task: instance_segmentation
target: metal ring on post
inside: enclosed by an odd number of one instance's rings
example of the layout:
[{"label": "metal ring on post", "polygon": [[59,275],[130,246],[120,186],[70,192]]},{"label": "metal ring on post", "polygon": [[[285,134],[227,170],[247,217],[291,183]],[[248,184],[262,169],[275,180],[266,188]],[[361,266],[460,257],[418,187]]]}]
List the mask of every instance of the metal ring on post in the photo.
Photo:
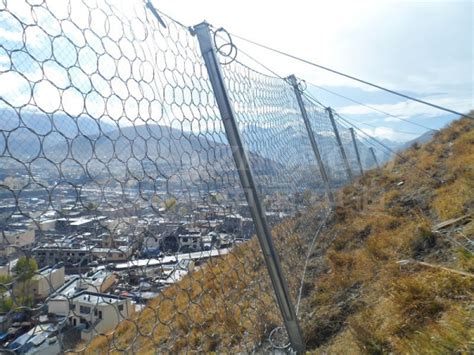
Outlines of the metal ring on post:
[{"label": "metal ring on post", "polygon": [[301,92],[302,92],[306,91],[307,87],[307,85],[306,81],[302,79],[298,79],[297,86],[300,91]]},{"label": "metal ring on post", "polygon": [[[227,65],[231,63],[236,60],[237,55],[238,51],[237,52],[237,47],[233,42],[231,37],[227,30],[221,27],[214,31],[213,36],[214,45],[221,58],[225,60],[218,62],[222,65]],[[220,33],[224,33],[225,37],[219,37],[225,41],[223,44],[218,44],[218,37]]]},{"label": "metal ring on post", "polygon": [[[291,343],[290,342],[288,338],[288,335],[285,328],[281,326],[274,328],[270,333],[268,337],[268,339],[273,348],[276,349],[281,350],[290,348]],[[279,343],[284,343],[282,344]]]}]

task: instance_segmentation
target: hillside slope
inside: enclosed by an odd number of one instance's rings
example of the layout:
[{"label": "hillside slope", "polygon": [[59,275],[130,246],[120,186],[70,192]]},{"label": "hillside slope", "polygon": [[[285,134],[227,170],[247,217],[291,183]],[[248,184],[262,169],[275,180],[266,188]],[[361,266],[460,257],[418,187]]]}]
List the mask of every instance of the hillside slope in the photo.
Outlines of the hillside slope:
[{"label": "hillside slope", "polygon": [[[474,289],[474,220],[474,122],[462,118],[435,135],[431,141],[421,146],[414,146],[380,169],[369,171],[359,180],[339,192],[337,206],[327,219],[322,218],[325,213],[322,202],[303,215],[284,222],[274,228],[273,233],[292,294],[296,299],[302,275],[294,271],[303,269],[309,246],[318,227],[322,226],[316,244],[309,257],[299,312],[308,350],[318,353],[344,354],[348,353],[468,353],[473,351],[474,325],[473,293]],[[143,353],[151,353],[167,349],[173,352],[194,349],[202,351],[250,351],[255,343],[264,342],[273,326],[281,324],[260,252],[254,239],[236,249],[229,255],[202,267],[165,291],[132,321],[124,321],[113,334],[95,338],[85,351],[108,352],[117,348]],[[453,219],[443,227],[438,223]]]},{"label": "hillside slope", "polygon": [[[354,353],[452,353],[472,351],[474,311],[472,307],[474,284],[474,263],[473,250],[474,224],[472,220],[474,205],[474,122],[463,118],[435,135],[431,141],[421,146],[415,145],[382,169],[369,172],[360,180],[343,191],[345,203],[339,206],[324,235],[337,235],[322,259],[327,271],[314,276],[315,291],[305,300],[307,309],[312,312],[303,317],[309,347],[330,353],[345,353],[349,348]],[[455,218],[459,221],[441,228],[438,223]]]}]

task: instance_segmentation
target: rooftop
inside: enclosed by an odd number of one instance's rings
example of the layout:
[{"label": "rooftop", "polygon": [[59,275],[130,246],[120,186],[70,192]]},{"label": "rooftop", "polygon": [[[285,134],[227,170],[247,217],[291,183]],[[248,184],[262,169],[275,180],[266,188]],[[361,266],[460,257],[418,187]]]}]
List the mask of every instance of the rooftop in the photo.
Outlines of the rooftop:
[{"label": "rooftop", "polygon": [[110,304],[117,303],[121,301],[126,300],[126,298],[118,296],[107,294],[98,293],[85,291],[79,293],[72,297],[72,300],[76,300],[82,303],[88,303],[93,305],[106,304]]}]

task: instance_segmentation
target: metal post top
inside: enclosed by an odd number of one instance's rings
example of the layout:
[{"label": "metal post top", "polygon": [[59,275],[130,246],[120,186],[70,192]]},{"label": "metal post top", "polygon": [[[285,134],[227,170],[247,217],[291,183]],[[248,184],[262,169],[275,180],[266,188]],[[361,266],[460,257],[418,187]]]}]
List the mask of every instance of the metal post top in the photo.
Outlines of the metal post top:
[{"label": "metal post top", "polygon": [[208,28],[210,27],[210,23],[209,23],[205,20],[203,20],[203,21],[191,27],[195,30],[201,29],[204,28]]},{"label": "metal post top", "polygon": [[200,32],[209,32],[209,30],[211,26],[211,24],[205,20],[196,25],[192,26],[189,27],[189,30],[193,36],[199,33]]},{"label": "metal post top", "polygon": [[190,28],[191,34],[197,36],[201,49],[203,56],[212,52],[215,56],[214,49],[214,45],[211,39],[210,27],[211,25],[205,20],[200,23]]},{"label": "metal post top", "polygon": [[295,75],[293,74],[290,75],[286,77],[288,78],[286,78],[290,83],[291,84],[295,86],[297,85],[297,79]]}]

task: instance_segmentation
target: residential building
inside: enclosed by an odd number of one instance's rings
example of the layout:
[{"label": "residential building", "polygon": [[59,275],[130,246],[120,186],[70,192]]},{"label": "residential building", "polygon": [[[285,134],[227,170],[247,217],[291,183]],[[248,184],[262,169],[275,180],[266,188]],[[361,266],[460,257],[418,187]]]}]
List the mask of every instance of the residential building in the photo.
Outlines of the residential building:
[{"label": "residential building", "polygon": [[120,246],[116,248],[101,248],[95,247],[91,249],[91,253],[94,258],[109,262],[120,261],[128,260],[131,255],[133,251],[130,246]]},{"label": "residential building", "polygon": [[36,299],[44,299],[48,297],[51,293],[59,289],[64,284],[65,280],[65,269],[63,265],[56,267],[45,267],[39,270],[39,272],[35,275],[34,275],[30,281],[30,289]]},{"label": "residential building", "polygon": [[81,339],[85,340],[89,340],[100,333],[106,333],[112,330],[123,320],[130,317],[134,313],[134,308],[129,298],[99,293],[89,292],[85,291],[77,294],[70,300],[71,315],[69,319],[70,324],[80,328],[81,332]]},{"label": "residential building", "polygon": [[56,315],[65,317],[69,315],[70,311],[69,306],[70,300],[78,291],[82,291],[79,288],[79,281],[80,279],[77,275],[69,280],[49,298],[47,303],[48,309],[48,313]]},{"label": "residential building", "polygon": [[62,245],[59,243],[51,243],[49,244],[45,244],[32,250],[32,254],[40,266],[49,265],[54,265],[60,262],[64,262],[66,266],[68,265],[75,264],[84,266],[93,260],[93,258],[90,249],[84,246]]}]

